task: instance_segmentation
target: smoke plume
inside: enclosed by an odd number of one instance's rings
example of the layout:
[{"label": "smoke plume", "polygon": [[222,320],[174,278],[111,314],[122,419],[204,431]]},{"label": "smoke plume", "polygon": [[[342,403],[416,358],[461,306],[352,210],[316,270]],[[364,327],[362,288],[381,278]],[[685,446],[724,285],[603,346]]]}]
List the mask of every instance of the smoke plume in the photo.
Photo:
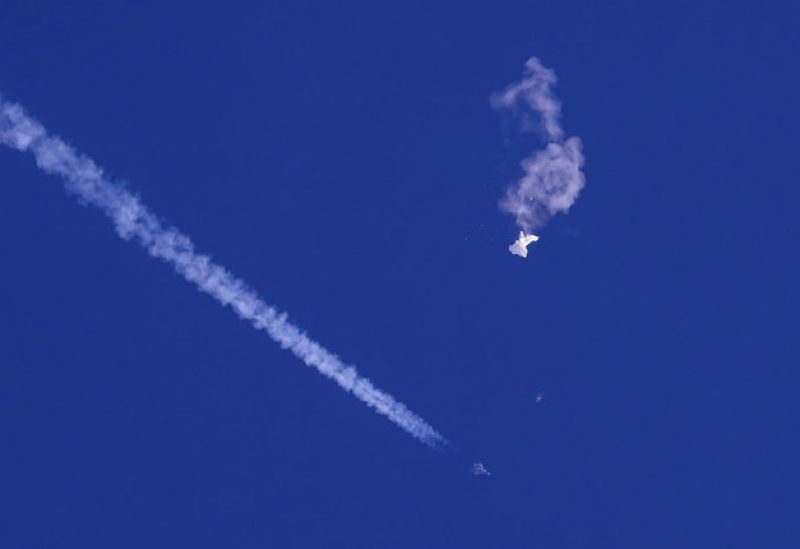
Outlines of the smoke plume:
[{"label": "smoke plume", "polygon": [[564,140],[564,132],[560,123],[561,106],[552,89],[557,80],[554,71],[543,66],[537,58],[532,58],[527,61],[521,80],[492,95],[491,104],[496,109],[507,111],[518,121],[523,132],[539,132],[545,141],[544,149],[535,151],[520,162],[523,172],[518,181],[510,186],[499,204],[501,210],[514,216],[519,227],[527,233],[542,226],[554,215],[560,212],[567,212],[574,203],[585,183],[585,177],[581,170],[584,162],[581,140],[576,136]]}]

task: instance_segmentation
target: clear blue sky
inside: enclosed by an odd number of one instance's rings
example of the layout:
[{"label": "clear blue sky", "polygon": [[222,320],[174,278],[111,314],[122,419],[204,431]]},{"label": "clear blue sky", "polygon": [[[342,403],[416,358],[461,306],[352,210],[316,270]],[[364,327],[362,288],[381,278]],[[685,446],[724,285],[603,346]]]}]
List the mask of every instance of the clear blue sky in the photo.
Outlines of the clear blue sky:
[{"label": "clear blue sky", "polygon": [[[616,2],[565,1],[420,4],[301,2],[58,2],[4,1],[0,23],[0,90],[143,197],[144,201],[315,337],[443,432],[457,449],[434,452],[372,412],[135,247],[118,239],[105,217],[63,193],[61,181],[37,171],[31,156],[0,148],[0,546],[11,548],[441,548],[794,548],[800,546],[798,282],[797,172],[800,12],[795,2]],[[556,71],[566,133],[583,139],[588,185],[569,214],[552,220],[525,261],[506,252],[517,228],[495,206],[506,185],[518,175],[519,148],[509,145],[488,95],[519,78],[525,59],[535,55]],[[471,477],[471,462],[483,461],[493,477]]]}]

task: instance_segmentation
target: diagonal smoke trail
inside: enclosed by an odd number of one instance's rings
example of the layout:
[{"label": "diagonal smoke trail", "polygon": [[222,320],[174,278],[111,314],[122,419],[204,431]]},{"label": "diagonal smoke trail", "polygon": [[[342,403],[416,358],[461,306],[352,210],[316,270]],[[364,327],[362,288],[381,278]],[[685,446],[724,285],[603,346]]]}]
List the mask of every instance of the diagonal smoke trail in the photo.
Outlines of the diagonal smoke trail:
[{"label": "diagonal smoke trail", "polygon": [[170,264],[176,272],[224,305],[230,306],[240,318],[248,321],[257,329],[266,331],[276,342],[322,374],[334,380],[343,388],[412,435],[431,447],[447,446],[447,441],[426,422],[388,394],[378,389],[367,379],[360,376],[354,367],[345,364],[336,356],[312,340],[287,320],[285,315],[263,302],[256,293],[222,267],[211,262],[209,257],[196,252],[190,239],[175,228],[166,226],[133,195],[104,178],[102,171],[92,160],[82,155],[58,138],[49,136],[43,126],[26,115],[19,105],[4,102],[0,98],[0,142],[18,150],[32,152],[40,170],[65,178],[67,190],[76,194],[83,201],[99,208],[111,218],[119,235],[124,239],[137,241],[149,254]]},{"label": "diagonal smoke trail", "polygon": [[563,140],[564,133],[559,121],[561,106],[552,89],[557,80],[554,71],[543,66],[537,58],[530,58],[526,63],[522,80],[511,84],[502,91],[492,95],[491,103],[494,108],[508,110],[520,121],[522,131],[540,130],[547,142],[545,148],[526,157],[521,162],[524,173],[520,179],[508,189],[500,204],[502,210],[514,216],[518,226],[526,232],[542,226],[556,213],[568,211],[577,198],[585,183],[585,177],[581,170],[584,162],[581,140],[576,136]]}]

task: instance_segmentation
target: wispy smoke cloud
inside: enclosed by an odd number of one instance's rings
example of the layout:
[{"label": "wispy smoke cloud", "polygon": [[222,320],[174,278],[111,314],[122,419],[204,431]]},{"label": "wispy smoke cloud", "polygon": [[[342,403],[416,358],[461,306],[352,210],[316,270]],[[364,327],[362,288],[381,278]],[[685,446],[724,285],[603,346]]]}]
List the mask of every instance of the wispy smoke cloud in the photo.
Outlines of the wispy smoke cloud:
[{"label": "wispy smoke cloud", "polygon": [[31,151],[40,170],[65,178],[67,190],[78,195],[81,200],[102,210],[113,222],[118,233],[123,239],[136,241],[151,255],[171,265],[176,272],[224,305],[230,306],[239,317],[250,322],[256,329],[266,331],[276,342],[325,376],[331,378],[343,388],[412,435],[431,447],[445,446],[448,442],[426,422],[388,394],[378,389],[367,379],[359,375],[355,368],[344,363],[336,356],[315,342],[287,320],[286,316],[262,301],[253,290],[220,266],[213,263],[208,256],[196,252],[191,240],[174,227],[167,226],[144,206],[138,198],[105,178],[101,169],[90,159],[82,155],[58,138],[49,136],[44,127],[26,115],[19,105],[4,102],[0,98],[0,142],[21,151]]},{"label": "wispy smoke cloud", "polygon": [[546,141],[545,149],[536,151],[520,162],[524,173],[520,179],[508,189],[505,196],[500,202],[500,209],[514,216],[520,228],[527,232],[542,226],[556,213],[568,211],[577,198],[585,183],[585,177],[581,170],[584,162],[581,140],[575,136],[563,140],[564,132],[560,124],[561,106],[552,89],[557,80],[554,72],[543,66],[537,58],[531,58],[526,63],[522,80],[511,84],[502,91],[492,95],[491,103],[494,108],[507,110],[520,121],[522,130],[526,132],[539,130]]}]

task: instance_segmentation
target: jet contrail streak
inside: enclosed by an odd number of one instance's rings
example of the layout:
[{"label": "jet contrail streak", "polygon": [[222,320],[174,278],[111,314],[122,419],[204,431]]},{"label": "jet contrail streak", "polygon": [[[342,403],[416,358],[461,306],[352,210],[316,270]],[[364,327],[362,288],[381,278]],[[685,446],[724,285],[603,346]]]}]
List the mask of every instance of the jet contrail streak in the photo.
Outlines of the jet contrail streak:
[{"label": "jet contrail streak", "polygon": [[211,261],[208,256],[196,252],[191,240],[174,227],[166,226],[133,195],[105,178],[101,169],[89,158],[79,153],[59,138],[49,136],[43,126],[29,117],[19,105],[0,100],[0,142],[20,151],[29,151],[34,155],[38,167],[48,174],[58,175],[65,179],[67,190],[78,195],[82,202],[96,206],[111,218],[119,235],[124,239],[137,241],[149,254],[170,264],[176,272],[224,305],[230,306],[240,318],[248,321],[257,329],[266,331],[276,342],[322,374],[334,380],[343,388],[412,435],[431,447],[447,446],[447,441],[425,421],[391,396],[375,387],[368,379],[360,376],[354,367],[343,363],[338,357],[315,342],[287,320],[286,315],[265,303],[242,281]]}]

